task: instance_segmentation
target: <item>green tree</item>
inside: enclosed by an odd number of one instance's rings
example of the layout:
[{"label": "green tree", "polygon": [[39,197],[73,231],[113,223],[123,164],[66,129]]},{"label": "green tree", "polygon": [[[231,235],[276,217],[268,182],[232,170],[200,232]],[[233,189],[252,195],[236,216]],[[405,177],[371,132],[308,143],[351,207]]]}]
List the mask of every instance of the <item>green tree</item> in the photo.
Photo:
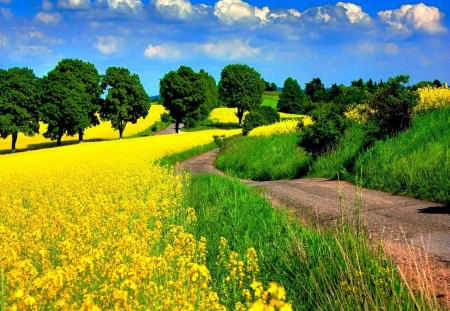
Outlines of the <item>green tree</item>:
[{"label": "green tree", "polygon": [[150,101],[149,97],[140,81],[139,76],[131,73],[128,69],[121,67],[109,67],[102,79],[101,83],[103,90],[107,90],[107,94],[105,99],[102,103],[100,111],[100,117],[104,120],[109,120],[114,130],[119,130],[119,138],[122,139],[124,131],[128,122],[135,124],[140,117],[144,118],[148,115],[150,107]]},{"label": "green tree", "polygon": [[246,111],[250,111],[260,106],[262,102],[265,85],[264,81],[256,70],[246,65],[238,64],[230,64],[223,68],[221,75],[221,79],[219,83],[219,97],[221,101],[231,108],[237,108],[236,116],[238,117],[240,127],[241,125],[243,116]]},{"label": "green tree", "polygon": [[308,83],[306,83],[306,87],[305,89],[306,95],[308,95],[313,102],[320,102],[325,100],[326,98],[326,90],[320,78],[314,78]]},{"label": "green tree", "polygon": [[209,114],[212,108],[216,105],[217,95],[217,91],[214,90],[213,79],[204,71],[197,73],[191,68],[187,66],[180,66],[178,70],[168,72],[160,81],[160,92],[164,107],[169,111],[170,115],[175,121],[176,132],[179,133],[179,124],[185,120],[191,125],[197,121],[206,118]]},{"label": "green tree", "polygon": [[306,97],[302,91],[300,86],[296,80],[290,77],[285,80],[284,85],[281,92],[277,106],[278,111],[286,113],[301,114],[305,114],[307,106]]},{"label": "green tree", "polygon": [[43,78],[42,83],[43,90],[42,97],[41,120],[49,125],[44,137],[57,141],[57,146],[61,145],[61,139],[64,134],[71,136],[79,134],[79,142],[82,142],[84,131],[87,127],[98,125],[99,121],[96,113],[100,107],[102,90],[100,84],[100,76],[97,70],[93,64],[77,59],[63,59]]},{"label": "green tree", "polygon": [[27,68],[19,68],[15,67],[8,70],[0,70],[0,136],[5,139],[11,134],[12,139],[11,150],[13,154],[16,150],[16,144],[19,132],[31,136],[39,132],[39,91],[38,80],[32,70]]}]

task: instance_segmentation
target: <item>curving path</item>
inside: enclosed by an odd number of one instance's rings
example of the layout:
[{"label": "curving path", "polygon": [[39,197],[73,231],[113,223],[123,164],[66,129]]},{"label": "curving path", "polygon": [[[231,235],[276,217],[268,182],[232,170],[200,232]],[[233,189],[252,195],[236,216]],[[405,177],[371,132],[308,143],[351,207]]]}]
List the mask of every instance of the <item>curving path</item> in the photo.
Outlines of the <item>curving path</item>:
[{"label": "curving path", "polygon": [[[436,295],[450,306],[450,210],[442,204],[434,202],[418,200],[413,198],[394,195],[380,191],[359,188],[347,182],[317,178],[258,182],[242,180],[248,185],[262,189],[264,194],[275,206],[287,208],[289,212],[305,223],[327,226],[332,226],[343,221],[362,224],[371,240],[377,242],[382,240],[385,251],[395,260],[405,277],[412,281],[413,285],[420,286],[421,282],[428,282],[435,290]],[[224,175],[212,165],[218,153],[217,149],[179,163],[178,169],[188,169],[194,174],[214,173]]]},{"label": "curving path", "polygon": [[[171,125],[164,129],[158,132],[157,135],[174,134],[176,133],[175,127],[176,125],[177,124],[173,123]],[[181,133],[181,129],[184,127],[184,123],[180,123],[179,125],[179,129]]]}]

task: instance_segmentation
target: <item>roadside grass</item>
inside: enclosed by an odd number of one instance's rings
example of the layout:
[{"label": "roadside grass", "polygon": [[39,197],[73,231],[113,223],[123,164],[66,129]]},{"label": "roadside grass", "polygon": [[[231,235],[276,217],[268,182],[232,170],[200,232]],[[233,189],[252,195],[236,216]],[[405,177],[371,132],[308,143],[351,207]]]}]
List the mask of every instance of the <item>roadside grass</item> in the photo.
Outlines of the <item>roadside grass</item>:
[{"label": "roadside grass", "polygon": [[156,121],[156,122],[146,129],[145,130],[130,136],[126,137],[127,138],[133,138],[150,136],[162,130],[163,130],[172,124],[173,123],[169,122]]},{"label": "roadside grass", "polygon": [[238,129],[240,128],[237,122],[235,123],[230,123],[212,122],[212,121],[207,119],[207,120],[199,122],[192,127],[184,127],[181,131],[188,132],[192,132],[208,130],[219,129],[223,129],[227,130],[234,129]]},{"label": "roadside grass", "polygon": [[356,162],[354,172],[361,175],[362,186],[391,192],[396,194],[407,195],[423,199],[429,199],[450,204],[450,107],[429,112],[415,117],[412,126],[409,130],[394,137],[381,141],[377,141],[374,146],[362,154]]},{"label": "roadside grass", "polygon": [[232,176],[246,179],[259,180],[267,180],[290,179],[299,176],[307,170],[311,155],[298,146],[299,133],[254,137],[235,137],[226,141],[215,163],[216,167],[221,170]]},{"label": "roadside grass", "polygon": [[225,280],[228,272],[216,264],[220,252],[218,243],[221,236],[226,239],[231,250],[244,254],[248,248],[253,247],[257,250],[260,270],[260,279],[265,282],[274,281],[286,288],[288,301],[298,310],[432,310],[437,308],[434,300],[426,301],[412,295],[391,262],[384,257],[382,250],[376,251],[367,244],[365,235],[353,228],[344,226],[328,231],[319,231],[303,227],[298,223],[290,219],[285,211],[274,208],[254,190],[232,178],[215,175],[193,175],[185,190],[184,204],[195,209],[197,214],[197,221],[193,228],[196,238],[205,237],[207,242],[207,264],[212,276],[213,286],[226,305],[228,296],[223,291]]},{"label": "roadside grass", "polygon": [[363,138],[364,134],[363,129],[363,124],[355,124],[348,128],[339,142],[335,150],[316,158],[312,163],[309,171],[305,177],[318,177],[334,179],[339,178],[352,180],[353,178],[352,172],[353,166],[357,158],[363,150]]},{"label": "roadside grass", "polygon": [[263,101],[261,105],[264,106],[269,106],[277,110],[277,105],[279,98],[279,96],[280,92],[273,91],[275,92],[264,92],[263,97]]},{"label": "roadside grass", "polygon": [[199,146],[181,152],[167,155],[156,162],[163,166],[170,166],[175,165],[175,164],[188,159],[207,152],[217,148],[217,147],[216,143],[212,142],[211,143]]}]

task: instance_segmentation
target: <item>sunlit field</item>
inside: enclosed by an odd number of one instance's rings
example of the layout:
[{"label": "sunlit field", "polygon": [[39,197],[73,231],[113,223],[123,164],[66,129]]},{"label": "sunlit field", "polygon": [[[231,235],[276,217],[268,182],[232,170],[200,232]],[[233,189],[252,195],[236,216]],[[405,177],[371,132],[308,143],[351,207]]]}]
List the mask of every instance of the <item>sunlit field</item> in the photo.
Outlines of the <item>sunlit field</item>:
[{"label": "sunlit field", "polygon": [[[212,122],[213,123],[238,123],[238,119],[236,115],[237,109],[235,108],[228,108],[220,107],[222,108],[217,108],[213,110],[208,118],[208,120]],[[281,120],[282,119],[299,119],[304,118],[304,116],[295,114],[280,113]],[[245,118],[246,113],[247,115],[247,111],[244,115],[244,120]]]},{"label": "sunlit field", "polygon": [[[152,104],[148,115],[145,119],[140,118],[136,124],[128,123],[124,132],[124,137],[131,136],[143,131],[147,129],[160,119],[160,115],[165,111],[163,106],[161,105]],[[111,123],[108,121],[106,122],[101,122],[100,125],[86,129],[84,136],[84,140],[88,141],[91,140],[106,140],[119,138],[119,133],[111,127]],[[23,134],[24,133],[19,133],[16,148],[20,150],[29,148],[34,149],[38,149],[40,144],[51,143],[51,140],[43,137],[43,132],[44,134],[48,125],[41,123],[40,130],[40,134],[30,137]],[[9,151],[11,148],[11,136],[6,139],[0,139],[0,151]],[[63,143],[69,141],[78,141],[78,135],[70,137],[65,135],[62,139]]]}]

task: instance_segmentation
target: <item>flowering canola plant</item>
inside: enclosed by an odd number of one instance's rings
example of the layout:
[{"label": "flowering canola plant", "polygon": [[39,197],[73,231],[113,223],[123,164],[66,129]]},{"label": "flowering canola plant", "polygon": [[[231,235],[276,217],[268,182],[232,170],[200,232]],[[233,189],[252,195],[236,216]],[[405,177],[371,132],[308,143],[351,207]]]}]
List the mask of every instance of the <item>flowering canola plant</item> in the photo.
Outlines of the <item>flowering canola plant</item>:
[{"label": "flowering canola plant", "polygon": [[[152,104],[148,116],[145,118],[139,118],[136,124],[128,123],[124,132],[125,136],[131,136],[147,129],[157,121],[160,120],[160,116],[165,110],[163,106]],[[97,139],[105,140],[118,138],[119,136],[118,132],[113,129],[110,121],[102,121],[98,126],[92,127],[85,130],[84,135],[84,140]],[[47,125],[43,123],[40,123],[40,132],[32,137],[26,136],[22,133],[19,133],[16,147],[19,149],[28,148],[32,145],[47,143],[51,142],[51,140],[44,137],[43,134],[47,129]],[[11,146],[11,136],[6,139],[0,139],[0,150],[10,150]],[[64,135],[62,141],[70,140],[77,140],[79,136],[72,137]]]},{"label": "flowering canola plant", "polygon": [[313,122],[311,118],[306,115],[303,119],[299,120],[300,119],[294,120],[286,120],[272,124],[258,127],[249,132],[248,136],[269,136],[275,134],[284,134],[293,133],[298,131],[298,122],[302,122],[304,126],[308,126]]},{"label": "flowering canola plant", "polygon": [[[238,119],[236,115],[237,109],[235,108],[226,108],[222,107],[220,108],[215,108],[210,114],[208,118],[208,120],[212,122],[213,123],[238,123]],[[280,113],[280,118],[283,119],[302,119],[306,116],[303,115]],[[245,120],[245,115],[249,112],[245,112],[244,114],[244,118]]]},{"label": "flowering canola plant", "polygon": [[[195,209],[183,207],[182,197],[185,181],[170,168],[157,166],[154,161],[167,154],[181,151],[212,141],[212,135],[236,135],[240,130],[229,131],[209,131],[100,142],[27,152],[0,157],[0,256],[0,310],[7,310],[144,310],[224,310],[220,295],[211,288],[211,275],[206,265],[206,242],[204,238],[197,239],[189,232],[196,221]],[[250,251],[251,257],[242,277],[253,276],[245,282],[258,289],[257,294],[242,302],[236,302],[236,306],[262,310],[271,303],[278,309],[290,310],[290,305],[284,302],[284,289],[273,283],[265,290],[257,280],[256,253]],[[228,268],[233,274],[233,263],[228,263]]]},{"label": "flowering canola plant", "polygon": [[432,109],[450,107],[450,90],[447,84],[439,88],[435,87],[430,87],[430,86],[418,89],[417,92],[420,98],[419,102],[414,109],[413,112],[416,113]]}]

